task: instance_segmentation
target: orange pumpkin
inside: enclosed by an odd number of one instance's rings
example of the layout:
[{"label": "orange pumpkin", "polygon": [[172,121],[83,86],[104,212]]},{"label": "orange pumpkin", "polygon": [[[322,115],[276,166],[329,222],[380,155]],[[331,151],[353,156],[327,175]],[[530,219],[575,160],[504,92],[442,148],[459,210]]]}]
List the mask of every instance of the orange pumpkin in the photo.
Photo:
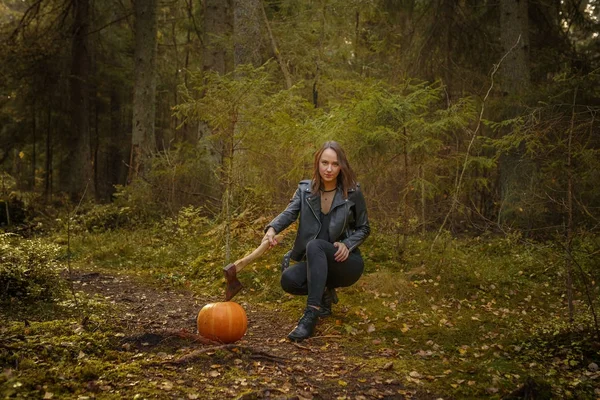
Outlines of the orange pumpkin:
[{"label": "orange pumpkin", "polygon": [[243,308],[237,303],[229,301],[227,302],[220,302],[207,304],[198,313],[197,321],[198,333],[208,339],[224,343],[232,343],[237,341],[245,334],[247,327],[247,316]]}]

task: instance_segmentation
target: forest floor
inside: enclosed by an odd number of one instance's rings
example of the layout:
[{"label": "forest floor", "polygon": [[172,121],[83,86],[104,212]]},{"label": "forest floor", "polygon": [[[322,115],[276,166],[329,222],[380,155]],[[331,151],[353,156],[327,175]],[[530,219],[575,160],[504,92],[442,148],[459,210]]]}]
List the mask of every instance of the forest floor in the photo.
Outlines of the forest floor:
[{"label": "forest floor", "polygon": [[[231,398],[252,399],[257,398],[310,399],[314,398],[349,399],[415,398],[420,399],[439,398],[423,391],[409,390],[400,383],[391,363],[382,366],[379,371],[365,371],[360,359],[345,354],[342,334],[329,334],[336,316],[329,317],[329,322],[321,323],[314,337],[299,343],[291,342],[285,338],[296,322],[285,313],[245,302],[241,303],[248,316],[247,334],[235,344],[214,346],[195,342],[192,334],[196,332],[196,316],[203,305],[221,299],[206,298],[185,290],[176,290],[151,286],[128,276],[88,273],[78,275],[75,287],[91,295],[99,295],[116,305],[120,311],[123,334],[120,345],[132,353],[132,358],[141,357],[158,362],[145,370],[144,379],[156,383],[156,387],[165,391],[165,397],[176,398],[184,395],[190,398]],[[165,368],[173,372],[173,382],[165,375]],[[369,350],[365,351],[361,356],[369,357]],[[120,385],[131,385],[128,381]],[[118,385],[109,390],[118,389]]]},{"label": "forest floor", "polygon": [[[276,248],[238,276],[246,288],[233,299],[247,311],[248,327],[245,337],[231,345],[207,343],[196,335],[196,317],[202,306],[224,299],[222,248],[211,241],[215,234],[180,234],[162,226],[158,228],[82,233],[70,243],[71,264],[64,271],[71,290],[52,303],[29,303],[16,299],[0,305],[0,398],[85,399],[477,399],[562,398],[600,400],[600,344],[586,292],[598,300],[599,287],[593,275],[593,257],[587,266],[593,279],[575,290],[575,320],[569,323],[564,292],[563,255],[548,245],[522,241],[517,237],[444,239],[442,248],[431,252],[431,242],[418,237],[410,241],[401,261],[392,258],[393,241],[381,235],[363,247],[367,269],[357,284],[337,291],[341,302],[333,307],[334,315],[320,320],[315,337],[295,344],[285,338],[302,313],[305,298],[284,294],[278,284],[280,258],[286,248]],[[251,232],[233,257],[249,253],[258,239]],[[66,247],[67,238],[56,234],[40,240]]]}]

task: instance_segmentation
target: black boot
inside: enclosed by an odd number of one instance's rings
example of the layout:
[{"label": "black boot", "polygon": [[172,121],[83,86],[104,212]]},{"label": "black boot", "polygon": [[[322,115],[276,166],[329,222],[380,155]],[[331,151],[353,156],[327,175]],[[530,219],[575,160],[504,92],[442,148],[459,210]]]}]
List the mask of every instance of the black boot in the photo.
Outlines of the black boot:
[{"label": "black boot", "polygon": [[332,314],[332,304],[338,304],[338,298],[336,292],[334,288],[326,288],[322,297],[321,304],[320,317],[324,317],[328,316]]},{"label": "black boot", "polygon": [[313,335],[316,326],[318,321],[319,315],[320,310],[310,306],[307,306],[303,315],[296,326],[293,331],[288,334],[288,338],[293,341],[301,341]]}]

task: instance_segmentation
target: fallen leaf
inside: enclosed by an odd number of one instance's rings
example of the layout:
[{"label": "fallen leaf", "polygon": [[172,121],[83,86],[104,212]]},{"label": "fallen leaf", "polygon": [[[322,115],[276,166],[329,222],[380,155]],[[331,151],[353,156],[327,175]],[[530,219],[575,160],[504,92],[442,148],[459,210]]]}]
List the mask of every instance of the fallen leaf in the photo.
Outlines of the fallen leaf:
[{"label": "fallen leaf", "polygon": [[393,362],[389,362],[385,364],[384,364],[382,368],[384,370],[388,370],[393,369]]}]

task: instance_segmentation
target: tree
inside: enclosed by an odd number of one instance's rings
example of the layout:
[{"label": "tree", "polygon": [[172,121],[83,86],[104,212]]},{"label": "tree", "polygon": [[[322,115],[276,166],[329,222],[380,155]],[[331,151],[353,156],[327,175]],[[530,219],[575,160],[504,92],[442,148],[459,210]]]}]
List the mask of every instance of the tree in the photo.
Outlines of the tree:
[{"label": "tree", "polygon": [[[70,87],[71,115],[71,138],[66,163],[67,168],[62,170],[63,174],[67,172],[69,185],[67,191],[75,202],[86,193],[93,194],[94,189],[92,161],[93,162],[90,144],[90,93],[89,89],[90,71],[90,58],[89,35],[90,4],[88,0],[75,0],[73,3],[74,13],[71,66],[71,73],[69,81]],[[67,177],[61,176],[63,183]]]},{"label": "tree", "polygon": [[261,43],[262,45],[260,23],[261,19],[261,7],[260,0],[233,0],[234,8],[234,65],[250,64],[257,68],[261,63]]},{"label": "tree", "polygon": [[156,148],[155,137],[155,127],[156,73],[155,69],[156,63],[156,38],[157,32],[156,9],[156,0],[137,0],[135,4],[135,52],[134,56],[135,66],[135,77],[133,103],[132,142],[128,181],[131,182],[141,174],[145,168],[149,167],[146,162],[148,158]]},{"label": "tree", "polygon": [[233,30],[233,26],[231,4],[231,0],[204,0],[204,21],[202,65],[204,71],[215,71],[221,74],[224,74],[232,69],[232,63],[229,59],[231,53],[227,51],[228,47],[226,44],[230,38]]},{"label": "tree", "polygon": [[500,24],[502,49],[507,56],[505,61],[502,66],[501,71],[503,80],[502,85],[505,93],[512,94],[520,94],[528,89],[530,81],[530,72],[528,63],[529,41],[529,35],[528,0],[500,0]]}]

